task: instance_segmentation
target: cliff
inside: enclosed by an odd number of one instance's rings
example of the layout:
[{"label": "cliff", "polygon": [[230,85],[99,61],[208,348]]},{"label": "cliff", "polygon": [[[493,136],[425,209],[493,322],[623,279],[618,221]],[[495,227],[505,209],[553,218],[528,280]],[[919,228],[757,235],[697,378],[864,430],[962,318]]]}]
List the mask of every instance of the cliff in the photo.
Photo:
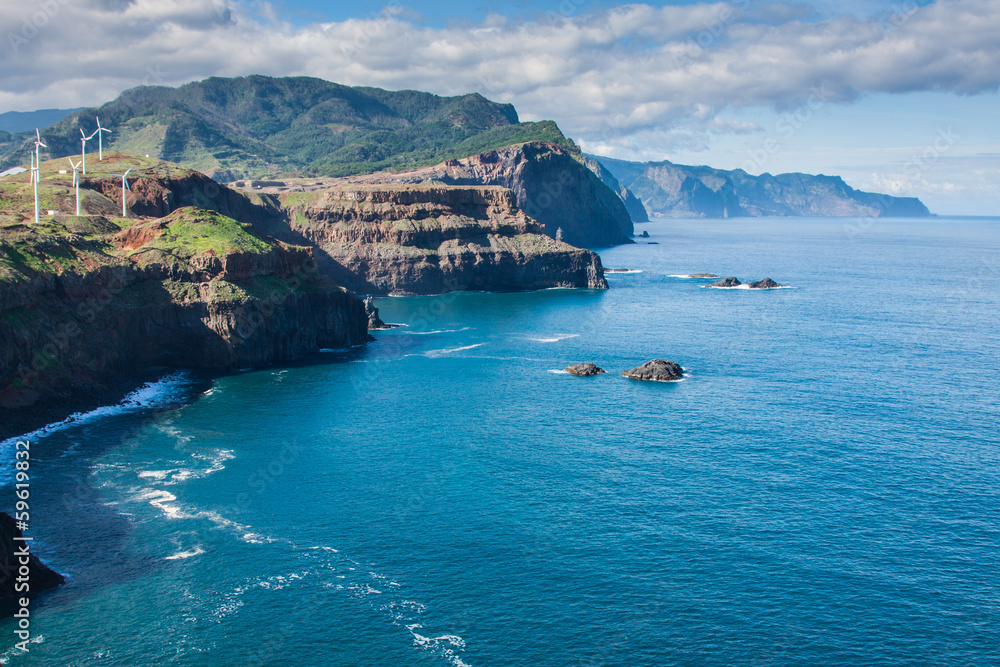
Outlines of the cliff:
[{"label": "cliff", "polygon": [[584,247],[602,247],[630,243],[634,231],[631,219],[623,201],[573,154],[561,146],[543,142],[528,142],[482,153],[465,158],[446,161],[433,167],[392,174],[375,174],[354,180],[360,183],[413,184],[430,182],[454,185],[488,185],[506,187],[515,193],[517,206],[529,216],[542,224],[547,235],[555,237],[561,233],[561,238],[572,245]]},{"label": "cliff", "polygon": [[600,259],[595,253],[570,246],[546,235],[543,227],[517,207],[513,191],[498,187],[345,185],[309,193],[282,195],[281,203],[289,213],[294,231],[319,249],[320,267],[332,278],[358,292],[373,294],[430,294],[461,290],[519,291],[559,287],[607,288]]},{"label": "cliff", "polygon": [[595,158],[591,156],[583,156],[583,163],[589,169],[610,189],[618,195],[625,205],[630,217],[633,222],[649,222],[648,214],[641,201]]},{"label": "cliff", "polygon": [[[425,294],[459,290],[515,291],[559,287],[607,288],[599,256],[548,237],[542,225],[517,207],[515,193],[503,187],[344,185],[312,180],[272,193],[233,190],[189,169],[152,159],[112,154],[89,167],[80,191],[83,216],[44,214],[75,209],[72,174],[59,173],[59,162],[42,162],[41,222],[34,224],[28,174],[8,176],[0,182],[0,436],[16,434],[24,409],[37,412],[53,398],[104,397],[150,367],[177,367],[225,371],[286,361],[322,347],[343,347],[366,342],[368,319],[363,304],[341,284],[369,294]],[[119,174],[131,167],[130,190],[123,193]],[[120,217],[124,193],[130,217]]]},{"label": "cliff", "polygon": [[858,191],[850,187],[840,177],[794,173],[754,176],[742,170],[726,171],[704,166],[684,166],[665,161],[661,162],[639,163],[600,157],[596,159],[613,174],[623,185],[637,196],[653,216],[666,217],[850,216],[855,217],[923,217],[931,214],[918,199],[894,197],[888,195]]},{"label": "cliff", "polygon": [[[28,184],[4,180],[4,215],[0,217],[0,423],[6,428],[20,419],[23,410],[45,406],[50,399],[101,395],[151,366],[229,370],[286,361],[323,347],[346,347],[367,341],[367,318],[361,301],[317,271],[313,249],[288,245],[261,235],[254,227],[217,213],[191,207],[180,208],[161,219],[127,219],[102,216],[46,216],[38,225],[25,221],[18,208]],[[67,188],[42,164],[45,205],[65,207]],[[91,190],[85,200],[96,208],[116,208],[114,202]]]},{"label": "cliff", "polygon": [[[26,545],[30,553],[31,543],[19,541],[23,534],[12,516],[4,512],[0,512],[0,604],[24,597],[32,597],[43,591],[65,584],[65,578],[45,565],[33,552],[27,558],[27,577],[22,577],[19,571],[22,566],[22,551]],[[19,589],[19,584],[28,584],[28,590]],[[22,581],[18,582],[19,577]]]}]

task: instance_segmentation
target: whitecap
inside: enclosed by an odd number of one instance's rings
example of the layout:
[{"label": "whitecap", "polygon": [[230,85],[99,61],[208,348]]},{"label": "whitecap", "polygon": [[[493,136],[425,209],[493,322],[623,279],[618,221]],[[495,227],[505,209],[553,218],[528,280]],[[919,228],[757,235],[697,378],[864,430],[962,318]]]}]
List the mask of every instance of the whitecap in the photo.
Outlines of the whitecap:
[{"label": "whitecap", "polygon": [[556,334],[549,337],[533,338],[529,339],[536,342],[545,343],[552,343],[559,342],[573,338],[577,337],[581,334]]},{"label": "whitecap", "polygon": [[436,358],[453,353],[477,348],[486,345],[486,343],[479,343],[461,347],[440,349],[428,351],[422,355],[430,358]]},{"label": "whitecap", "polygon": [[772,288],[753,288],[748,284],[742,284],[738,286],[729,286],[725,287],[721,286],[707,285],[703,288],[726,290],[751,290],[757,292],[765,292],[783,289],[794,289],[794,287],[785,285]]},{"label": "whitecap", "polygon": [[411,624],[404,627],[411,632],[415,646],[425,650],[431,650],[445,658],[456,667],[469,667],[461,659],[456,650],[463,650],[466,646],[464,639],[456,635],[443,635],[436,637],[428,637],[418,634],[415,630],[423,627],[419,624]]},{"label": "whitecap", "polygon": [[[74,413],[62,421],[49,424],[32,432],[8,439],[0,442],[0,457],[12,460],[13,457],[6,456],[9,449],[13,449],[19,441],[33,441],[72,427],[108,417],[137,412],[171,403],[179,400],[190,383],[189,373],[177,372],[165,376],[157,381],[148,383],[128,394],[117,405],[100,407],[85,413]],[[13,469],[5,467],[0,473],[0,482],[8,481]]]},{"label": "whitecap", "polygon": [[627,275],[640,274],[644,272],[644,270],[635,269],[617,270],[613,270],[605,269],[605,276],[612,275]]},{"label": "whitecap", "polygon": [[567,371],[560,369],[551,369],[547,372],[554,374],[560,374],[569,375],[571,374]]},{"label": "whitecap", "polygon": [[409,335],[426,335],[450,333],[457,333],[467,331],[472,329],[472,327],[467,326],[459,329],[446,329],[427,331],[413,331],[403,332]]},{"label": "whitecap", "polygon": [[[15,646],[12,646],[0,655],[0,665],[5,665],[9,664],[12,657],[15,657],[24,655],[28,652],[19,649]],[[46,640],[43,634],[37,634],[29,638],[29,644],[41,644]]]},{"label": "whitecap", "polygon": [[197,556],[205,553],[204,549],[200,545],[196,545],[193,549],[186,551],[181,551],[165,558],[164,560],[181,560]]}]

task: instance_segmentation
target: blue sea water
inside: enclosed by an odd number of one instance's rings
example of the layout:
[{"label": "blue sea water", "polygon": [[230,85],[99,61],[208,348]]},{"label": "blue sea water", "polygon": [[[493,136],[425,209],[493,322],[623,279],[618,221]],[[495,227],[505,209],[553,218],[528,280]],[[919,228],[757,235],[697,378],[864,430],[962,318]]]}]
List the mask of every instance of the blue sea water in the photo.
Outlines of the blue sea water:
[{"label": "blue sea water", "polygon": [[[0,664],[35,666],[272,665],[636,666],[645,665],[1000,665],[1000,219],[875,220],[792,219],[657,221],[641,226],[656,243],[601,250],[605,265],[642,271],[608,276],[612,289],[380,299],[383,319],[409,325],[381,333],[367,348],[324,352],[302,363],[207,380],[188,373],[170,377],[126,405],[32,437],[32,532],[36,551],[70,579],[66,587],[43,596],[33,611],[30,654],[15,651],[12,620],[0,621]],[[620,377],[620,371],[657,357],[678,361],[687,371],[680,383],[639,383]],[[705,271],[751,280],[770,276],[790,289],[766,291],[705,289],[706,280],[677,277]],[[592,379],[560,373],[567,364],[589,360],[609,371]],[[7,473],[4,507],[14,504]]]}]

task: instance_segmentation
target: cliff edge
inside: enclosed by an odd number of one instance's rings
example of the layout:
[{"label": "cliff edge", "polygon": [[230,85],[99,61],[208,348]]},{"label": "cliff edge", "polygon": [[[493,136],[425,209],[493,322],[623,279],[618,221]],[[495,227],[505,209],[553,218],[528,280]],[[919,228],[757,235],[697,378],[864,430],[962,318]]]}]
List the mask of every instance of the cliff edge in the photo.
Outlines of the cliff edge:
[{"label": "cliff edge", "polygon": [[320,266],[325,274],[355,291],[368,294],[433,294],[454,291],[521,291],[552,288],[607,288],[599,256],[590,251],[576,248],[546,235],[544,227],[517,207],[513,191],[499,187],[346,185],[310,193],[282,195],[281,202],[288,212],[295,232],[317,247]]}]

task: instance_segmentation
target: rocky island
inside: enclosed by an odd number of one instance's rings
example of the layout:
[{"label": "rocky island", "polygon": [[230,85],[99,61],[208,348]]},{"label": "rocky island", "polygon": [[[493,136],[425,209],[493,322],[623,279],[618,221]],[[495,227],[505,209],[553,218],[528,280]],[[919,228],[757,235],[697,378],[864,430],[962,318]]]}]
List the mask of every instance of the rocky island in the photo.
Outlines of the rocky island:
[{"label": "rocky island", "polygon": [[589,377],[605,373],[605,371],[597,366],[593,363],[582,363],[580,364],[574,364],[567,367],[564,370],[571,375],[583,377]]},{"label": "rocky island", "polygon": [[714,282],[707,287],[722,288],[737,287],[743,284],[735,277],[727,277]]},{"label": "rocky island", "polygon": [[628,370],[622,372],[621,375],[630,379],[647,381],[668,382],[679,381],[683,375],[683,370],[680,365],[672,361],[660,359],[654,359],[638,367]]},{"label": "rocky island", "polygon": [[[749,283],[747,287],[751,289],[773,289],[783,287],[781,285],[770,278],[766,278]],[[714,288],[728,288],[739,287],[743,285],[737,278],[731,276],[717,281],[707,286]],[[703,275],[691,276],[694,277],[716,278],[714,275],[705,274]]]}]

